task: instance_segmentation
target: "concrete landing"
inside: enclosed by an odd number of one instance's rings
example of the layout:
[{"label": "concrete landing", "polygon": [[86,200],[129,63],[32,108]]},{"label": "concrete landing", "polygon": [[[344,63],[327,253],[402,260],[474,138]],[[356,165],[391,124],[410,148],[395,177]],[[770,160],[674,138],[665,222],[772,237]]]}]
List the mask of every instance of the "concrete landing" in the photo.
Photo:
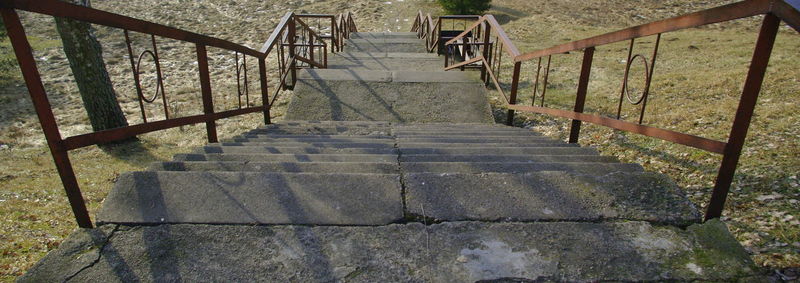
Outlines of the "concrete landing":
[{"label": "concrete landing", "polygon": [[426,122],[460,122],[489,123],[493,121],[485,91],[481,84],[460,73],[391,71],[323,70],[307,70],[298,74],[298,81],[286,114],[286,120],[356,120],[401,122],[405,123]]},{"label": "concrete landing", "polygon": [[18,282],[208,282],[489,282],[506,282],[691,281],[696,280],[757,282],[761,279],[752,276],[756,267],[721,222],[711,221],[682,229],[666,226],[656,226],[643,222],[592,223],[495,223],[455,222],[426,226],[420,223],[374,227],[298,226],[157,225],[135,227],[108,225],[74,232],[56,251],[49,254]]},{"label": "concrete landing", "polygon": [[403,219],[403,212],[399,174],[348,174],[233,172],[132,172],[121,175],[106,200],[96,220],[99,224],[108,223],[127,223],[150,224],[175,223],[235,224],[304,224],[327,225],[385,225]]}]

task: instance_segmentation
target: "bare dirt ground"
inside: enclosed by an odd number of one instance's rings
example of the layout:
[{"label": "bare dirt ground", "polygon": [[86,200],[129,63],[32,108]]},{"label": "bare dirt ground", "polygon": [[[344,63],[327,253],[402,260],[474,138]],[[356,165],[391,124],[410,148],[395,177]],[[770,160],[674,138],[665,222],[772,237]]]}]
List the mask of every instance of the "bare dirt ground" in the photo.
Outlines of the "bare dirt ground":
[{"label": "bare dirt ground", "polygon": [[[771,270],[800,267],[800,182],[797,178],[800,166],[798,106],[795,102],[800,94],[800,35],[782,28],[756,116],[724,218],[742,244],[752,253],[757,263]],[[0,175],[0,281],[12,281],[76,228],[26,90],[10,52],[7,40],[0,42]],[[759,18],[664,35],[645,123],[721,140],[726,137],[754,41]],[[408,31],[417,9],[440,15],[433,1],[411,0],[256,1],[250,0],[214,1],[158,0],[124,1],[92,1],[96,8],[213,36],[258,49],[285,12],[312,13],[354,12],[360,31]],[[491,11],[523,52],[731,2],[727,1],[650,0],[637,2],[617,0],[561,1],[495,0]],[[628,162],[642,163],[647,169],[668,174],[682,185],[691,199],[701,208],[707,201],[719,161],[719,156],[656,140],[617,132],[596,126],[585,126],[581,142]],[[142,169],[151,161],[170,160],[172,155],[206,143],[203,126],[189,126],[139,136],[142,143],[106,150],[90,147],[70,152],[91,215],[100,206],[118,173]],[[63,136],[87,133],[90,128],[51,18],[21,13]],[[157,37],[170,113],[176,117],[202,113],[194,46]],[[587,107],[590,112],[606,114],[615,112],[627,43],[598,48]],[[122,30],[96,27],[110,74],[128,120],[133,124],[142,122]],[[237,108],[234,54],[211,48],[209,53],[216,110]],[[571,108],[581,52],[554,58],[547,104],[562,109]],[[520,115],[516,123],[556,137],[565,138],[568,120],[530,114]],[[258,113],[220,121],[219,136],[223,139],[260,125],[263,118]],[[153,67],[143,62],[144,92],[151,93],[154,87]],[[151,44],[148,36],[133,34],[133,53],[137,55]],[[163,119],[163,105],[157,102],[145,108],[149,120]],[[292,92],[283,92],[272,114],[279,121]],[[531,103],[532,86],[530,81],[520,89],[522,103]],[[533,78],[535,63],[523,66],[523,78]],[[634,119],[637,109],[626,105],[623,118]],[[653,39],[642,39],[642,54],[650,51]],[[256,80],[251,81],[250,94],[258,92]],[[500,114],[502,104],[495,93],[494,103]],[[247,70],[255,75],[258,65],[250,63]],[[269,85],[276,85],[274,74]]]}]

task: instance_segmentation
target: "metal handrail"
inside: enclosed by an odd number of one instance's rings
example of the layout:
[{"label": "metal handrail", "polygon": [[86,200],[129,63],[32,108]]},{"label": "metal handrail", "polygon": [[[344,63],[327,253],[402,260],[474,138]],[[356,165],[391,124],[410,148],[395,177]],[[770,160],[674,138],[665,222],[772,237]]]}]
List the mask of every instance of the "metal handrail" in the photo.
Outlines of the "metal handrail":
[{"label": "metal handrail", "polygon": [[419,10],[412,25],[411,32],[417,32],[417,37],[425,40],[427,52],[434,52],[442,41],[441,33],[444,20],[474,20],[482,18],[478,15],[449,15],[441,16],[436,19],[435,24],[430,14],[423,15],[422,11]]},{"label": "metal handrail", "polygon": [[[1,0],[0,12],[46,139],[78,225],[85,228],[93,227],[68,154],[70,150],[127,139],[137,135],[191,124],[206,123],[208,142],[217,142],[216,120],[250,113],[263,112],[265,124],[270,124],[270,110],[281,90],[288,87],[287,78],[291,75],[292,87],[296,80],[296,70],[300,68],[327,67],[328,44],[324,40],[331,40],[334,51],[341,51],[343,38],[349,38],[349,32],[357,30],[351,12],[339,17],[342,21],[337,23],[334,15],[286,13],[259,51],[254,49],[224,40],[112,13],[56,0]],[[120,29],[124,31],[144,123],[62,138],[27,38],[18,15],[17,10],[76,20]],[[144,103],[152,103],[160,94],[165,104],[167,100],[161,73],[157,47],[156,36],[195,44],[203,107],[203,114],[184,117],[170,117],[165,106],[165,120],[148,121],[144,110]],[[207,47],[214,47],[234,52],[239,105],[237,109],[215,112],[208,62]],[[146,98],[142,93],[137,70],[144,56],[151,56],[155,61],[157,72],[157,88],[154,97]],[[247,66],[247,55],[258,60],[261,97],[261,105],[251,106],[248,89]],[[135,61],[128,32],[137,32],[150,35],[153,51],[146,50],[138,56],[139,60]],[[267,58],[276,51],[280,82],[270,98],[267,82]],[[332,35],[322,37],[304,22],[303,18],[330,18]],[[245,96],[246,106],[242,106],[241,96]],[[240,79],[244,75],[244,92]],[[322,56],[315,56],[315,51]]]},{"label": "metal handrail", "polygon": [[[457,36],[445,43],[445,70],[462,69],[467,65],[479,64],[482,71],[481,77],[486,84],[490,78],[495,86],[506,99],[508,111],[507,124],[512,124],[515,111],[533,112],[572,119],[569,142],[577,144],[582,121],[680,144],[724,155],[705,216],[706,220],[720,217],[731,185],[764,76],[780,22],[784,22],[800,33],[800,0],[748,0],[633,27],[530,52],[520,53],[492,15],[485,15]],[[742,93],[727,142],[719,141],[655,127],[642,124],[662,33],[755,16],[765,15],[760,31]],[[583,113],[595,47],[630,40],[627,63],[618,105],[617,116],[613,118]],[[584,51],[575,103],[572,111],[543,107],[551,59],[554,55],[563,54],[580,50]],[[520,65],[536,59],[537,68],[532,102],[536,101],[543,58],[547,58],[543,81],[540,105],[517,105],[516,101],[520,78]],[[640,60],[646,68],[645,87],[640,98],[632,99],[628,93],[627,80],[631,63]],[[509,94],[505,93],[499,82],[502,53],[512,56],[513,68]],[[656,39],[649,62],[644,54],[632,54],[636,38],[654,35]],[[641,108],[638,123],[623,121],[620,117],[623,101],[627,97],[630,103]],[[482,27],[486,30],[481,41],[467,41],[469,33]],[[449,62],[456,59],[455,47],[461,47],[463,63]],[[465,54],[474,48],[479,54],[469,59]],[[493,48],[493,44],[503,45],[503,53],[498,48]],[[495,34],[496,42],[490,42],[491,33]]]}]

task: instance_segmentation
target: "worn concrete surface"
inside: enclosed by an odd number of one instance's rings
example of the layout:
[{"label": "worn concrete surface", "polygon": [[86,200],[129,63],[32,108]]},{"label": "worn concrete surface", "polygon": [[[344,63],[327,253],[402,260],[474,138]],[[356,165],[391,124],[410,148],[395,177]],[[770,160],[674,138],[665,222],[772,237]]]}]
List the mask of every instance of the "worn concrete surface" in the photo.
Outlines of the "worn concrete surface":
[{"label": "worn concrete surface", "polygon": [[485,221],[601,221],[607,219],[639,220],[676,225],[687,225],[700,221],[700,213],[671,180],[660,174],[619,172],[601,176],[593,176],[554,172],[535,172],[522,174],[492,173],[467,174],[461,173],[407,173],[403,175],[407,211],[413,214],[444,221],[480,220]]},{"label": "worn concrete surface", "polygon": [[149,171],[231,171],[246,172],[250,171],[261,172],[325,173],[340,173],[344,172],[353,173],[399,174],[399,165],[395,162],[257,162],[231,161],[223,162],[219,161],[213,162],[196,161],[178,162],[160,162],[152,163],[148,168]]},{"label": "worn concrete surface", "polygon": [[392,162],[397,160],[397,156],[382,154],[361,154],[357,155],[343,154],[251,154],[218,154],[212,153],[210,154],[178,154],[174,156],[174,161],[244,161],[267,162]]},{"label": "worn concrete surface", "polygon": [[299,80],[286,114],[286,119],[333,120],[356,120],[406,122],[443,122],[452,121],[488,123],[493,121],[485,91],[478,83],[449,83],[425,82],[415,83],[381,82],[357,80]]},{"label": "worn concrete surface", "polygon": [[253,282],[470,282],[516,278],[514,282],[667,281],[689,281],[697,279],[719,281],[756,280],[755,266],[721,222],[711,221],[701,225],[693,225],[685,230],[667,226],[656,226],[643,222],[581,223],[491,223],[457,222],[426,226],[419,223],[375,227],[295,226],[164,225],[131,227],[106,225],[96,229],[79,230],[21,278],[20,282],[88,281],[99,282]]},{"label": "worn concrete surface", "polygon": [[304,224],[327,225],[385,225],[403,218],[403,212],[399,174],[340,174],[294,173],[232,172],[131,172],[122,174],[106,199],[97,217],[97,223],[130,223],[149,224],[172,223],[239,224]]}]

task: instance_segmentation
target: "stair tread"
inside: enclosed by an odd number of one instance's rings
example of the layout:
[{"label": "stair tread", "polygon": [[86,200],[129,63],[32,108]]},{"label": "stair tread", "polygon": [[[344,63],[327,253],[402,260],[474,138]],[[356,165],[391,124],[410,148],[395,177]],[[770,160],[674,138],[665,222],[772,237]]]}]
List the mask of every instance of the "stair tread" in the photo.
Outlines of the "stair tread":
[{"label": "stair tread", "polygon": [[638,220],[677,225],[687,225],[700,221],[700,214],[693,205],[667,177],[661,174],[644,172],[617,172],[602,176],[593,176],[547,171],[524,173],[407,173],[403,175],[407,208],[410,213],[421,215],[424,208],[426,217],[450,221],[474,220],[495,221],[595,221],[610,219]]},{"label": "stair tread", "polygon": [[290,173],[252,172],[163,172],[131,172],[122,174],[106,199],[97,217],[97,223],[126,223],[149,224],[182,223],[232,224],[304,224],[327,225],[385,225],[403,218],[400,186],[397,174]]},{"label": "stair tread", "polygon": [[[699,277],[716,281],[747,281],[745,277],[758,275],[758,271],[746,252],[729,233],[724,224],[716,219],[682,229],[636,221],[603,223],[554,222],[550,223],[493,223],[461,222],[426,225],[418,223],[372,227],[312,226],[295,226],[163,225],[133,228],[105,225],[95,229],[78,229],[58,248],[60,252],[46,258],[22,279],[29,282],[66,281],[67,277],[78,282],[86,282],[113,276],[120,276],[120,266],[124,266],[125,278],[151,278],[154,274],[153,267],[159,267],[161,278],[179,278],[186,282],[205,281],[241,282],[246,281],[281,282],[303,282],[336,281],[356,272],[360,282],[474,282],[507,278],[506,282],[534,281],[569,282],[619,281],[628,282],[651,281],[694,281]],[[87,253],[102,259],[91,264],[77,260]],[[715,255],[714,260],[693,260],[707,258],[709,254]],[[253,272],[274,269],[282,272]],[[752,276],[753,281],[769,281]],[[92,247],[106,246],[103,250]]]}]

